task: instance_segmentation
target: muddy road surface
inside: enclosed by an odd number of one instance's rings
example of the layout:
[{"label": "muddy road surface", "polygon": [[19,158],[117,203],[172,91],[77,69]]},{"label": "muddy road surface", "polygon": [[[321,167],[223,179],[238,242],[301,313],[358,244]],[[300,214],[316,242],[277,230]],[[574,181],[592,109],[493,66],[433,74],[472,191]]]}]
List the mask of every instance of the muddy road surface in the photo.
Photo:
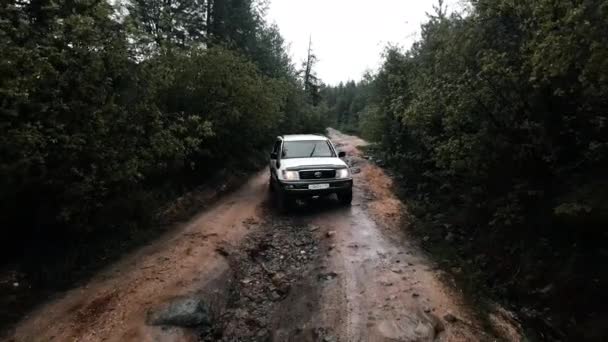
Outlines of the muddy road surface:
[{"label": "muddy road surface", "polygon": [[348,207],[341,206],[335,198],[313,200],[299,205],[286,215],[276,213],[269,198],[267,170],[252,177],[242,188],[226,196],[187,223],[101,272],[86,285],[72,290],[33,312],[15,327],[5,338],[10,341],[378,341],[521,341],[520,329],[509,313],[499,308],[482,316],[471,307],[448,275],[438,269],[430,260],[407,236],[408,207],[394,196],[392,180],[384,171],[364,158],[357,147],[366,144],[360,139],[330,129],[330,136],[338,148],[347,152],[347,159],[354,172],[355,187],[353,205]]}]

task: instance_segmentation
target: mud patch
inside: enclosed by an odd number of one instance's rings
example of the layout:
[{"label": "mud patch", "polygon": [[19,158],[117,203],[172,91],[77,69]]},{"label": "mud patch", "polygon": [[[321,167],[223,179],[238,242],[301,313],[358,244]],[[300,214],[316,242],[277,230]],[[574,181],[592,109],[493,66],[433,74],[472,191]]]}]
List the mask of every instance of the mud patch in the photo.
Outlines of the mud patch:
[{"label": "mud patch", "polygon": [[299,294],[307,291],[302,288],[301,282],[312,269],[319,255],[317,245],[312,235],[314,230],[306,225],[287,218],[270,218],[270,222],[261,225],[260,229],[250,235],[240,246],[231,249],[227,256],[234,278],[229,293],[228,303],[222,314],[211,329],[201,332],[201,341],[257,341],[270,339],[274,330],[275,314],[292,293]]},{"label": "mud patch", "polygon": [[111,292],[101,295],[94,299],[85,307],[77,311],[76,317],[83,330],[94,320],[94,318],[104,313],[111,305],[117,296],[117,292]]}]

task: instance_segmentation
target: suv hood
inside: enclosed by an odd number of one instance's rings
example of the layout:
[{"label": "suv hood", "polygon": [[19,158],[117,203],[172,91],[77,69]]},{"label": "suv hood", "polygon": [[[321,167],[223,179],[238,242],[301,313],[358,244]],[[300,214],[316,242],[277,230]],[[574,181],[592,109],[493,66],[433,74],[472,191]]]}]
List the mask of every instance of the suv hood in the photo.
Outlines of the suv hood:
[{"label": "suv hood", "polygon": [[299,158],[281,159],[281,169],[287,170],[288,169],[296,170],[300,169],[319,168],[326,168],[333,169],[346,168],[347,164],[339,158],[329,158],[331,157],[316,158]]}]

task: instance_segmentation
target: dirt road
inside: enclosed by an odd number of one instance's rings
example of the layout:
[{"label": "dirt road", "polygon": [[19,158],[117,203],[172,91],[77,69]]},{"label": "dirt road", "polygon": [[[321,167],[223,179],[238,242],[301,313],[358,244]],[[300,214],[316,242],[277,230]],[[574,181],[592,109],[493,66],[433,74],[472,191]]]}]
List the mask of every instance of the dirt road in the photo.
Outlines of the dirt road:
[{"label": "dirt road", "polygon": [[[366,143],[361,140],[330,129],[331,138],[347,155],[355,173],[355,193],[352,207],[342,207],[333,199],[321,199],[302,204],[287,216],[278,215],[268,202],[267,171],[260,172],[239,190],[227,195],[213,206],[170,234],[129,256],[98,275],[85,286],[68,292],[62,297],[43,306],[20,322],[8,339],[18,341],[191,341],[201,340],[252,341],[264,340],[287,341],[465,341],[521,340],[517,326],[503,310],[496,309],[487,320],[480,320],[456,288],[450,285],[450,277],[440,271],[407,237],[407,207],[394,196],[392,181],[382,170],[361,157],[357,147]],[[174,299],[193,296],[204,299],[211,308],[212,323],[204,327],[183,328],[146,325],[148,314]]]}]

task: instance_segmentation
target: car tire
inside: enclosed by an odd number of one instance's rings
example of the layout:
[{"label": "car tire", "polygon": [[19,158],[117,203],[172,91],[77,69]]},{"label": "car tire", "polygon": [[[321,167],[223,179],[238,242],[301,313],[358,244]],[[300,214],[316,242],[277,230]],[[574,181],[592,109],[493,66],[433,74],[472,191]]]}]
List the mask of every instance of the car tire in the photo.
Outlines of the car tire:
[{"label": "car tire", "polygon": [[346,206],[351,205],[353,196],[352,194],[352,190],[349,191],[340,193],[337,193],[337,195],[338,199],[341,204]]}]

